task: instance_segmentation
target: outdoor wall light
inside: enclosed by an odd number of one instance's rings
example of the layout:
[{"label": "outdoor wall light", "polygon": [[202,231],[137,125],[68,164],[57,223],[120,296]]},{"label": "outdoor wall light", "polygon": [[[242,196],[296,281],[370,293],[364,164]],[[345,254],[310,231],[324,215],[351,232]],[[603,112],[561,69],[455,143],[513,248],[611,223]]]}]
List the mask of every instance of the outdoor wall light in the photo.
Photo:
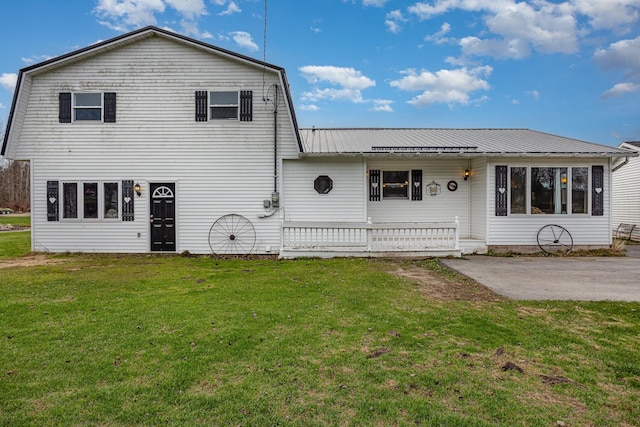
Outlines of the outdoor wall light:
[{"label": "outdoor wall light", "polygon": [[470,170],[468,169],[467,168],[464,172],[464,180],[467,181],[470,175]]},{"label": "outdoor wall light", "polygon": [[138,196],[141,196],[141,187],[139,183],[136,183],[134,186],[134,190]]}]

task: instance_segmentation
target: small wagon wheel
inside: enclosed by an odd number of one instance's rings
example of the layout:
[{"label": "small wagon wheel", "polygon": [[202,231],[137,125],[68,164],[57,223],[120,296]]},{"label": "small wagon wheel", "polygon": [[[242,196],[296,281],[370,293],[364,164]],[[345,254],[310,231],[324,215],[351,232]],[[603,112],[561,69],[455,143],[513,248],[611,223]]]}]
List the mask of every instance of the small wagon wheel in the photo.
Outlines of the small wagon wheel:
[{"label": "small wagon wheel", "polygon": [[537,234],[537,243],[544,253],[554,254],[558,253],[567,254],[573,249],[573,240],[571,235],[568,230],[561,226],[553,224],[549,224],[542,227]]},{"label": "small wagon wheel", "polygon": [[256,240],[256,235],[254,226],[248,219],[243,216],[235,214],[228,214],[217,219],[213,224],[210,230],[208,239],[210,248],[214,254],[219,255],[244,254],[250,254],[254,247]]}]

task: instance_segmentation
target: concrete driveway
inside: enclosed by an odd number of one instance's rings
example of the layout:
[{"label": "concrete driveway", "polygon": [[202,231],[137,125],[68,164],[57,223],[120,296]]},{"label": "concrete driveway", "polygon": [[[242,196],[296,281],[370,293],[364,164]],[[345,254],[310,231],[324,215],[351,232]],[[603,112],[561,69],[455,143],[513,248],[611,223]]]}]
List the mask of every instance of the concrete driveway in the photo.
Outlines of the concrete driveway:
[{"label": "concrete driveway", "polygon": [[450,268],[475,280],[496,292],[511,299],[520,300],[535,300],[632,301],[640,302],[640,245],[627,246],[627,257],[555,257],[551,258],[533,257],[495,257],[475,255],[462,259],[443,259],[442,263]]}]

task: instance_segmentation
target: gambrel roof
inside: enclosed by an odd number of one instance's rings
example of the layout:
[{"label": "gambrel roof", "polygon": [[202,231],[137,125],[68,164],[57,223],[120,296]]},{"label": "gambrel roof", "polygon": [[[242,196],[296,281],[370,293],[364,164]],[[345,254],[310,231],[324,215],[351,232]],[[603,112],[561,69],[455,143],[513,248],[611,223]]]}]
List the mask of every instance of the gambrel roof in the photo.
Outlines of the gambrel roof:
[{"label": "gambrel roof", "polygon": [[163,29],[152,26],[148,26],[119,36],[39,63],[22,69],[19,72],[16,87],[4,137],[0,151],[0,155],[4,155],[8,150],[8,145],[12,138],[12,132],[19,127],[17,122],[21,122],[24,109],[20,107],[26,100],[25,82],[30,76],[42,73],[116,49],[149,37],[162,37],[200,49],[212,54],[217,55],[252,66],[259,70],[278,73],[286,98],[287,108],[289,109],[299,148],[301,149],[297,122],[287,79],[284,68],[215,46]]},{"label": "gambrel roof", "polygon": [[400,155],[450,156],[464,157],[487,156],[515,156],[594,157],[624,157],[638,155],[629,150],[602,145],[526,129],[447,129],[425,128],[351,128],[323,129],[300,129],[303,145],[304,156],[357,155],[377,156]]}]

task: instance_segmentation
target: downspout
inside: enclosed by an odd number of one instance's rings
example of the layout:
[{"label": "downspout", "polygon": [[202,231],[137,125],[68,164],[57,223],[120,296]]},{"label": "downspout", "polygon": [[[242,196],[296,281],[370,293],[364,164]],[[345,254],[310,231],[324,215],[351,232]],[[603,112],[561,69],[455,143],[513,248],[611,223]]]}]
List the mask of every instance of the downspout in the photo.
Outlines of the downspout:
[{"label": "downspout", "polygon": [[278,86],[274,85],[275,94],[274,111],[274,171],[274,188],[273,192],[276,196],[278,192],[278,168],[277,145],[278,140],[277,136],[277,125],[278,103]]},{"label": "downspout", "polygon": [[629,157],[625,157],[625,159],[622,163],[618,165],[613,167],[611,171],[612,173],[615,172],[622,167],[626,165],[629,161]]}]

